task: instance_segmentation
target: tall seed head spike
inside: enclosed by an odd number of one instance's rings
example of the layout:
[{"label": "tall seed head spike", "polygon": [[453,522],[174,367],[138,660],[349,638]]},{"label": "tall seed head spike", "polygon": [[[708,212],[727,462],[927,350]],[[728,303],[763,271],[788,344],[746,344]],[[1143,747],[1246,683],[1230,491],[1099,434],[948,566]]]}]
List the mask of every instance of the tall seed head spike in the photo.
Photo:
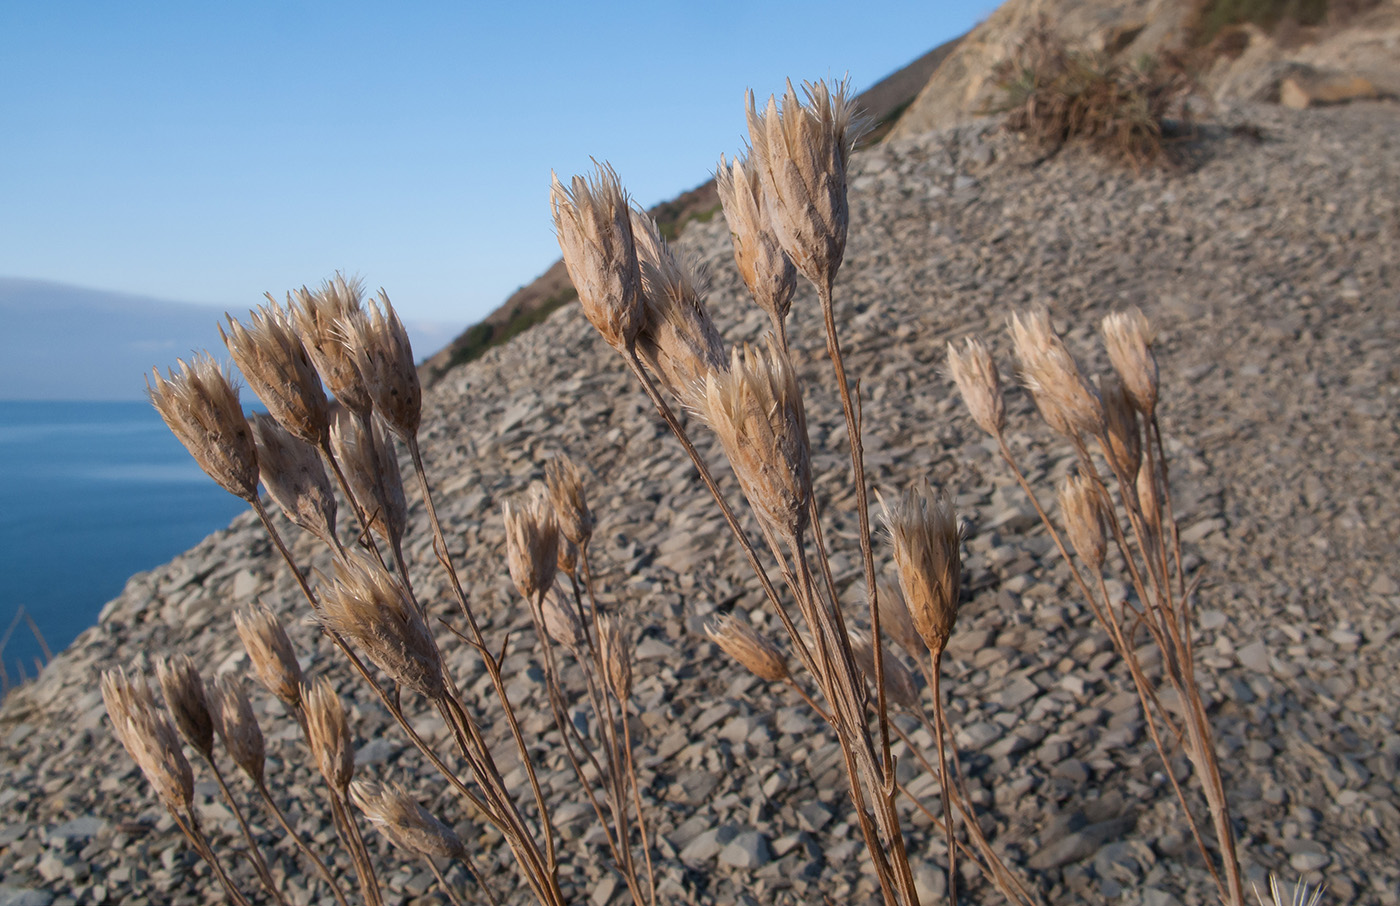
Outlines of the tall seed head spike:
[{"label": "tall seed head spike", "polygon": [[707,281],[697,261],[676,259],[651,216],[634,208],[630,214],[642,279],[643,323],[636,339],[636,348],[661,383],[683,405],[694,408],[707,373],[726,366],[723,342],[704,304]]},{"label": "tall seed head spike", "polygon": [[264,738],[243,685],[238,678],[229,673],[218,677],[213,685],[212,710],[216,727],[232,760],[257,783],[263,783],[265,764],[265,747]]},{"label": "tall seed head spike", "polygon": [[[882,651],[882,661],[886,698],[898,707],[909,709],[919,707],[919,685],[903,662],[886,651]],[[853,629],[848,632],[853,657],[868,682],[874,686],[876,675],[873,644],[871,634],[864,630]]]},{"label": "tall seed head spike", "polygon": [[373,781],[355,780],[349,787],[350,798],[364,813],[367,819],[389,838],[396,846],[416,855],[448,859],[463,859],[467,852],[457,835],[422,806],[401,787],[394,784],[381,784]]},{"label": "tall seed head spike", "polygon": [[352,312],[338,321],[336,329],[342,337],[362,376],[374,409],[389,428],[406,442],[414,441],[421,423],[421,388],[407,331],[382,288],[375,303],[367,305],[362,312]]},{"label": "tall seed head spike", "polygon": [[709,638],[727,654],[756,676],[768,682],[783,682],[790,676],[785,658],[779,648],[767,637],[760,634],[747,623],[731,615],[722,615],[705,626],[705,631]]},{"label": "tall seed head spike", "polygon": [[194,748],[207,758],[212,758],[214,729],[212,716],[206,699],[203,682],[193,660],[187,655],[182,654],[157,660],[157,677],[169,711],[181,736]]},{"label": "tall seed head spike", "polygon": [[612,613],[602,613],[598,619],[598,641],[608,683],[619,702],[625,703],[629,700],[632,689],[632,646],[628,631],[619,617]]},{"label": "tall seed head spike", "polygon": [[709,374],[702,415],[718,437],[747,498],[761,520],[789,543],[803,534],[809,521],[807,509],[811,494],[810,449],[802,397],[791,363],[770,335],[766,349],[750,347],[733,350],[729,369]]},{"label": "tall seed head spike", "polygon": [[1104,374],[1099,377],[1099,392],[1104,412],[1105,432],[1108,442],[1108,455],[1116,473],[1132,478],[1137,475],[1141,458],[1141,438],[1138,414],[1122,382],[1116,374]]},{"label": "tall seed head spike", "polygon": [[1059,503],[1070,543],[1082,560],[1096,570],[1102,568],[1106,555],[1105,518],[1111,518],[1098,486],[1087,475],[1078,474],[1065,477],[1059,492]]},{"label": "tall seed head spike", "polygon": [[220,365],[206,353],[200,353],[188,363],[178,359],[178,373],[174,368],[164,377],[157,368],[147,382],[148,396],[168,427],[192,455],[203,471],[224,489],[246,501],[257,501],[258,463],[252,431],[241,408],[237,391]]},{"label": "tall seed head spike", "polygon": [[936,493],[925,483],[918,487],[909,489],[896,504],[884,504],[884,519],[890,533],[900,586],[915,628],[933,655],[941,654],[953,630],[959,610],[961,586],[960,532],[951,502],[944,491]]},{"label": "tall seed head spike", "polygon": [[1139,308],[1133,308],[1126,311],[1113,313],[1103,318],[1102,327],[1106,350],[1113,365],[1137,410],[1150,420],[1157,404],[1159,375],[1157,363],[1151,348],[1154,335],[1149,323]]},{"label": "tall seed head spike", "polygon": [[796,269],[779,243],[775,233],[757,165],[742,155],[729,164],[722,155],[716,173],[716,184],[729,230],[738,269],[755,302],[778,325],[784,321],[790,308],[796,285]]},{"label": "tall seed head spike", "polygon": [[259,605],[235,612],[234,619],[236,630],[249,656],[254,672],[261,683],[290,709],[295,711],[301,704],[302,671],[289,638],[279,620],[266,605]]},{"label": "tall seed head spike", "polygon": [[1053,328],[1047,310],[1041,308],[1011,316],[1010,325],[1015,352],[1020,365],[1022,382],[1030,390],[1040,412],[1052,429],[1071,439],[1097,434],[1103,422],[1102,408],[1096,390],[1085,381],[1073,356]]},{"label": "tall seed head spike", "polygon": [[163,805],[173,813],[187,814],[193,805],[193,775],[175,731],[156,705],[149,688],[144,680],[132,681],[122,668],[104,671],[101,680],[101,691],[114,732],[152,786]]},{"label": "tall seed head spike", "polygon": [[254,414],[251,421],[258,449],[258,463],[263,484],[272,498],[290,521],[334,547],[335,537],[336,499],[319,453],[315,448],[295,436],[267,414]]},{"label": "tall seed head spike", "polygon": [[364,286],[360,277],[348,278],[338,271],[333,277],[325,281],[313,292],[304,287],[297,291],[290,312],[308,353],[327,388],[349,410],[363,416],[370,411],[371,401],[368,390],[355,360],[344,343],[338,322],[363,310]]},{"label": "tall seed head spike", "polygon": [[753,161],[757,165],[770,212],[774,235],[799,272],[819,288],[833,283],[844,254],[848,223],[847,172],[849,156],[864,127],[855,114],[848,79],[832,87],[821,81],[804,83],[805,104],[800,101],[790,80],[781,107],[771,95],[763,112],[759,114],[752,91],[746,93],[747,120]]},{"label": "tall seed head spike", "polygon": [[581,546],[587,543],[596,525],[596,520],[588,505],[581,474],[576,464],[566,456],[558,456],[546,466],[546,482],[553,509],[560,533],[572,544]]},{"label": "tall seed head spike", "polygon": [[407,528],[408,508],[399,464],[392,440],[381,427],[379,420],[372,420],[369,434],[364,431],[359,418],[338,418],[333,422],[331,430],[331,447],[353,494],[371,520],[371,529],[393,545],[400,542]]},{"label": "tall seed head spike", "polygon": [[962,352],[950,341],[947,348],[948,369],[975,423],[995,439],[1000,437],[1005,424],[1005,407],[997,369],[991,354],[980,340],[969,336]]},{"label": "tall seed head spike", "polygon": [[325,589],[317,616],[325,627],[348,638],[364,650],[368,658],[396,682],[432,700],[438,700],[444,693],[444,682],[439,649],[419,610],[397,579],[377,564],[357,553],[336,564],[335,579]]},{"label": "tall seed head spike", "polygon": [[354,773],[354,750],[343,705],[333,686],[327,678],[323,677],[302,692],[305,709],[308,741],[318,768],[329,785],[342,794],[346,792]]},{"label": "tall seed head spike", "polygon": [[250,328],[227,315],[227,330],[220,324],[220,333],[234,360],[251,387],[277,421],[298,438],[319,449],[326,444],[329,427],[329,405],[319,378],[289,316],[269,295],[269,303],[250,312]]},{"label": "tall seed head spike", "polygon": [[552,586],[557,572],[558,556],[558,531],[556,519],[543,486],[535,483],[520,502],[507,501],[502,508],[506,531],[507,557],[508,570],[518,591],[529,601],[535,601]]},{"label": "tall seed head spike", "polygon": [[577,657],[581,657],[588,644],[587,634],[574,605],[557,586],[550,588],[541,605],[541,615],[546,633],[554,642],[563,646]]},{"label": "tall seed head spike", "polygon": [[629,200],[612,166],[599,163],[590,177],[574,176],[568,189],[552,174],[551,208],[555,230],[569,276],[577,290],[584,315],[614,349],[626,353],[630,351],[644,320],[641,297],[641,275],[632,231]]}]

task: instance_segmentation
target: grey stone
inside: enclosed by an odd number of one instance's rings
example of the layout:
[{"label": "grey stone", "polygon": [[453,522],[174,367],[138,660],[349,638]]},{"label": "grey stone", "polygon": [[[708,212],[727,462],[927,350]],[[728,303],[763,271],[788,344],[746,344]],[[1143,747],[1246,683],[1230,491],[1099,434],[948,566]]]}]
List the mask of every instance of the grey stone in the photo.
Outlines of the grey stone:
[{"label": "grey stone", "polygon": [[719,861],[732,867],[747,869],[756,869],[766,864],[772,859],[772,853],[766,836],[757,830],[743,830],[729,842],[719,853]]}]

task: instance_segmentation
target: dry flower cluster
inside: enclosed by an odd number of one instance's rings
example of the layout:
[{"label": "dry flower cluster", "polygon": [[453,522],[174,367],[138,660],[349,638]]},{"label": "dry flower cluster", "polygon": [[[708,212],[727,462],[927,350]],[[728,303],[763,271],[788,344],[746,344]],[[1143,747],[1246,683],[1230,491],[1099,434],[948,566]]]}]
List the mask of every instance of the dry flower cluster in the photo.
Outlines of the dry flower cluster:
[{"label": "dry flower cluster", "polygon": [[[879,582],[881,550],[869,517],[859,398],[845,372],[833,290],[847,243],[846,167],[860,128],[845,85],[816,83],[759,105],[748,96],[749,154],[719,164],[720,193],[741,275],[773,327],[762,346],[728,349],[704,306],[705,282],[694,263],[675,255],[608,166],[551,187],[551,205],[559,242],[586,317],[625,363],[689,457],[738,540],[787,638],[768,638],[734,615],[715,621],[709,637],[756,677],[788,687],[824,722],[841,746],[853,814],[886,903],[918,906],[904,824],[912,808],[940,825],[946,837],[948,902],[956,902],[957,861],[968,860],[1013,904],[1042,903],[1020,869],[1006,864],[983,831],[965,782],[942,698],[941,661],[957,623],[962,596],[961,531],[948,494],[918,479],[882,504],[895,585]],[[271,299],[244,325],[230,319],[225,337],[235,360],[272,415],[249,424],[223,371],[207,356],[153,378],[151,397],[171,428],[215,481],[254,506],[323,630],[472,817],[495,826],[509,846],[523,880],[540,904],[562,904],[559,840],[501,670],[504,653],[489,643],[449,555],[417,444],[421,396],[406,335],[385,294],[367,305],[357,283],[338,277],[281,305]],[[976,423],[992,437],[1054,539],[1079,589],[1123,659],[1163,759],[1183,750],[1210,817],[1202,820],[1194,793],[1169,772],[1186,820],[1227,904],[1245,901],[1228,808],[1194,669],[1191,588],[1183,571],[1157,409],[1159,390],[1150,326],[1136,310],[1108,317],[1102,327],[1113,373],[1089,381],[1042,310],[1009,321],[1019,374],[1045,421],[1077,452],[1080,470],[1059,489],[1059,522],[1044,510],[1005,442],[1006,412],[998,369],[986,346],[974,338],[948,348],[949,371]],[[632,686],[631,627],[596,594],[588,547],[596,523],[577,467],[559,459],[541,483],[504,507],[507,571],[534,624],[557,734],[635,904],[658,901],[645,796],[637,781],[628,711]],[[272,612],[258,607],[235,617],[255,675],[298,723],[325,784],[325,800],[365,903],[382,902],[360,827],[367,820],[407,854],[425,859],[455,903],[438,862],[459,860],[477,879],[472,897],[497,901],[461,839],[398,786],[355,775],[351,725],[331,683],[303,678],[293,648]],[[102,682],[113,725],[178,825],[236,902],[245,903],[196,820],[182,737],[217,777],[214,731],[307,862],[344,904],[348,887],[292,829],[267,786],[261,733],[239,677],[220,676],[209,694],[190,659],[175,657],[157,671],[171,718],[164,716],[145,682],[114,670]],[[830,520],[815,492],[802,386],[792,365],[785,323],[799,273],[815,286],[824,317],[826,346],[845,417],[863,564],[865,614],[849,613],[837,590],[822,524]],[[443,624],[485,661],[495,701],[469,700],[446,668],[427,610],[414,591],[402,552],[406,507],[394,439],[409,453],[458,612]],[[325,543],[335,555],[334,575],[308,582],[257,495],[259,481],[288,519]],[[399,705],[406,693],[430,702],[450,728],[461,775],[415,731]],[[896,738],[939,783],[940,802],[921,802],[896,773]],[[693,446],[696,430],[712,430],[734,473],[739,495],[731,499]],[[507,722],[517,764],[500,766],[479,717],[489,711]],[[336,534],[337,487],[360,530],[348,544]],[[568,690],[581,687],[594,732],[578,728]],[[281,900],[250,832],[244,838],[269,896]],[[1110,595],[1105,570],[1126,577],[1129,595]],[[520,767],[530,792],[519,796],[502,776]],[[907,728],[927,728],[936,751],[922,751]],[[739,496],[751,509],[757,540],[736,511]],[[333,420],[325,388],[346,410]],[[1144,642],[1163,656],[1142,657]]]}]

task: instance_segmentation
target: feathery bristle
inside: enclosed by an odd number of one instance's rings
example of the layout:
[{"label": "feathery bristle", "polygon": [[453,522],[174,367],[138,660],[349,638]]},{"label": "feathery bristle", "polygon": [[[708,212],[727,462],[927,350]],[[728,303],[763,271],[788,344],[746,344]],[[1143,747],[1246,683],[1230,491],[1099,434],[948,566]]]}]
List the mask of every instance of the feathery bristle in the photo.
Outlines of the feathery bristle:
[{"label": "feathery bristle", "polygon": [[505,527],[508,570],[517,589],[526,600],[535,601],[552,586],[557,570],[558,529],[553,510],[548,500],[548,493],[540,484],[534,484],[522,500],[503,503],[502,510]]},{"label": "feathery bristle", "polygon": [[1154,336],[1148,321],[1139,309],[1133,308],[1127,311],[1112,313],[1102,320],[1102,331],[1107,352],[1114,368],[1120,377],[1137,410],[1150,420],[1157,404],[1159,374],[1156,360],[1151,348]]},{"label": "feathery bristle", "polygon": [[707,373],[725,366],[724,344],[703,302],[708,287],[695,262],[678,260],[663,238],[655,221],[643,212],[632,209],[632,226],[642,279],[643,323],[636,338],[636,348],[663,386],[684,406],[694,407]]},{"label": "feathery bristle", "polygon": [[181,654],[157,660],[157,677],[169,711],[181,736],[193,747],[207,758],[212,757],[214,732],[213,721],[205,695],[204,685],[196,666],[188,655]]},{"label": "feathery bristle", "polygon": [[742,666],[758,677],[769,682],[780,682],[788,679],[789,673],[785,657],[775,643],[752,628],[748,623],[730,615],[722,615],[706,625],[705,630],[710,639]]},{"label": "feathery bristle", "polygon": [[319,452],[284,428],[275,419],[263,414],[255,414],[251,420],[258,450],[258,463],[263,484],[269,494],[289,520],[334,547],[335,536],[336,500]]},{"label": "feathery bristle", "polygon": [[394,784],[385,785],[373,781],[357,780],[350,785],[350,797],[370,821],[397,846],[416,855],[449,859],[462,859],[465,855],[465,849],[456,834],[424,808],[401,787]]},{"label": "feathery bristle", "polygon": [[249,656],[253,669],[261,683],[290,709],[296,710],[301,702],[302,671],[291,643],[281,623],[268,607],[262,604],[235,612],[234,616],[235,628]]},{"label": "feathery bristle", "polygon": [[364,284],[359,278],[348,278],[338,272],[313,292],[304,287],[297,291],[289,311],[304,343],[307,352],[328,389],[349,410],[363,416],[371,410],[371,400],[366,385],[355,360],[347,348],[339,325],[340,321],[363,310]]},{"label": "feathery bristle", "polygon": [[240,680],[231,674],[225,674],[218,677],[212,688],[212,711],[217,729],[232,760],[257,783],[261,784],[264,776],[265,758],[264,738],[253,711],[251,703]]},{"label": "feathery bristle", "polygon": [[596,525],[596,520],[588,505],[581,475],[577,465],[568,457],[558,456],[546,466],[546,481],[553,509],[560,533],[569,541],[580,546],[587,543]]},{"label": "feathery bristle", "polygon": [[1052,429],[1072,439],[1097,434],[1102,424],[1102,409],[1096,390],[1085,381],[1072,355],[1051,325],[1048,311],[1042,308],[1021,314],[1013,314],[1009,322],[1015,351],[1020,367],[1022,381],[1031,392],[1041,414]]},{"label": "feathery bristle", "polygon": [[985,345],[979,339],[968,337],[963,352],[950,342],[947,347],[948,369],[975,423],[993,437],[1000,437],[1005,424],[1005,408],[996,365]]},{"label": "feathery bristle", "polygon": [[355,554],[336,564],[335,579],[324,591],[317,617],[328,629],[347,637],[363,649],[371,661],[398,683],[434,700],[445,694],[439,649],[420,612],[396,578],[361,555]]},{"label": "feathery bristle", "polygon": [[157,368],[147,382],[148,396],[168,427],[192,455],[203,471],[227,491],[249,502],[257,501],[258,464],[252,431],[242,410],[237,392],[222,367],[209,354],[199,354],[188,363],[178,359],[178,374],[174,368],[164,377]]},{"label": "feathery bristle", "polygon": [[104,671],[101,680],[101,691],[114,732],[143,773],[166,808],[177,814],[188,814],[193,801],[193,775],[175,731],[156,705],[149,688],[144,680],[130,680],[122,668]]},{"label": "feathery bristle", "polygon": [[769,528],[790,542],[806,531],[811,490],[810,453],[802,397],[787,356],[770,336],[766,350],[750,347],[733,351],[729,370],[711,373],[707,379],[704,416],[719,439],[744,492],[754,510]]},{"label": "feathery bristle", "polygon": [[901,591],[897,586],[881,581],[879,585],[878,610],[882,635],[887,635],[903,648],[912,658],[921,663],[928,655],[928,649],[915,627]]},{"label": "feathery bristle", "polygon": [[884,504],[884,520],[890,533],[894,559],[903,596],[915,628],[933,654],[941,654],[955,625],[960,604],[961,574],[960,533],[951,502],[944,491],[936,493],[926,484],[909,489],[896,504]]},{"label": "feathery bristle", "polygon": [[780,326],[787,316],[796,287],[796,268],[779,243],[772,224],[770,211],[764,195],[758,166],[742,155],[728,164],[722,155],[716,173],[716,184],[729,230],[738,269],[756,304],[770,316],[776,326]]},{"label": "feathery bristle", "polygon": [[227,315],[227,330],[220,324],[219,331],[234,360],[254,391],[266,406],[273,417],[295,436],[318,449],[326,444],[329,427],[329,405],[319,378],[289,316],[269,295],[269,303],[250,312],[251,328]]},{"label": "feathery bristle", "polygon": [[1105,519],[1111,517],[1106,508],[1099,486],[1088,476],[1081,474],[1066,476],[1061,486],[1058,497],[1067,536],[1079,557],[1096,570],[1101,568],[1106,557]]},{"label": "feathery bristle", "polygon": [[803,83],[806,103],[800,102],[790,80],[781,107],[771,95],[762,114],[757,109],[752,91],[745,93],[751,158],[757,167],[769,207],[772,226],[779,243],[800,273],[819,288],[832,284],[844,254],[848,224],[847,171],[850,154],[861,130],[845,79],[833,88],[822,81]]},{"label": "feathery bristle", "polygon": [[[919,707],[919,686],[913,675],[903,663],[886,650],[882,650],[882,662],[886,699],[900,708],[913,709]],[[859,668],[869,683],[873,686],[876,675],[873,643],[870,633],[864,630],[853,629],[848,631],[852,654]]]},{"label": "feathery bristle", "polygon": [[359,418],[336,418],[331,429],[331,446],[355,498],[366,512],[372,530],[394,546],[401,541],[408,524],[408,508],[398,458],[392,441],[377,419],[371,422],[371,432],[366,434]]},{"label": "feathery bristle", "polygon": [[628,631],[620,617],[613,613],[602,613],[598,618],[598,643],[608,683],[618,701],[625,703],[629,700],[632,689],[632,646]]},{"label": "feathery bristle", "polygon": [[601,163],[590,177],[574,176],[568,189],[552,174],[550,201],[555,230],[569,276],[577,290],[584,315],[610,345],[624,354],[630,350],[644,319],[641,297],[641,277],[631,223],[630,202],[613,168]]},{"label": "feathery bristle", "polygon": [[343,705],[329,679],[324,677],[302,691],[306,721],[306,733],[313,757],[322,775],[333,788],[343,794],[350,783],[354,770],[354,750]]},{"label": "feathery bristle", "polygon": [[363,311],[338,319],[337,328],[363,379],[374,409],[393,432],[407,442],[415,440],[421,421],[422,393],[410,341],[405,328],[385,292],[382,288],[375,303],[366,305]]}]

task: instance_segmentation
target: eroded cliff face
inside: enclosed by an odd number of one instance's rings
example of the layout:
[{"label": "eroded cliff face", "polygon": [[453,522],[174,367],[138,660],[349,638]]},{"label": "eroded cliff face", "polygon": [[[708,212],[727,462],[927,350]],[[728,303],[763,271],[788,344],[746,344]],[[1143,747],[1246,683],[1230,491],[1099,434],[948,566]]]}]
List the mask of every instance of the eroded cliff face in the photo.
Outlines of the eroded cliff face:
[{"label": "eroded cliff face", "polygon": [[[937,70],[892,131],[898,138],[952,126],[987,110],[996,101],[995,69],[1037,25],[1044,21],[1072,44],[1127,62],[1187,46],[1196,17],[1196,4],[1179,0],[1009,0],[962,40]],[[1203,94],[1219,102],[1247,101],[1282,102],[1294,107],[1400,95],[1400,0],[1387,0],[1362,14],[1313,28],[1284,28],[1272,35],[1250,25],[1233,28],[1230,43],[1200,75]]]}]

